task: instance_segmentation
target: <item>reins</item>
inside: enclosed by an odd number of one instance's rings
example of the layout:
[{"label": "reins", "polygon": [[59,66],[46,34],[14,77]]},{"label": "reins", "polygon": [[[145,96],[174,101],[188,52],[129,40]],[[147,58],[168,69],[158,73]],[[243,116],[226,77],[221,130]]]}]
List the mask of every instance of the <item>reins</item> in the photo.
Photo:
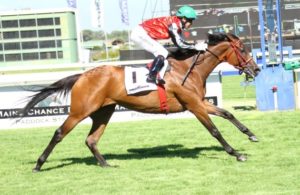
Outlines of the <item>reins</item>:
[{"label": "reins", "polygon": [[206,51],[207,51],[219,60],[219,64],[220,63],[224,61],[218,57],[220,56],[218,56],[211,51],[212,50],[206,49]]},{"label": "reins", "polygon": [[195,66],[197,61],[199,57],[202,53],[202,51],[199,51],[197,55],[194,59],[194,60],[191,65],[190,67],[185,75],[181,85],[183,86],[187,78],[192,71]]},{"label": "reins", "polygon": [[[185,82],[189,75],[192,71],[195,66],[198,59],[201,54],[205,54],[201,51],[199,51],[197,55],[194,59],[190,67],[185,75],[181,85],[183,86]],[[219,63],[223,61],[223,60],[218,57],[218,56],[208,49],[205,50],[207,51],[219,60]]]},{"label": "reins", "polygon": [[[238,69],[240,74],[242,73],[247,65],[253,59],[251,56],[249,59],[245,59],[243,55],[241,53],[240,49],[244,49],[239,46],[240,42],[240,40],[236,41],[231,38],[227,36],[228,39],[232,50],[229,54],[226,55],[227,59],[233,54],[235,54],[238,60],[239,64],[236,66],[234,66]],[[181,84],[183,86],[186,80],[192,71],[195,66],[197,61],[199,57],[202,53],[200,50],[199,53],[197,55],[194,59],[191,65],[185,75],[183,80]],[[208,52],[219,60],[219,63],[223,62],[224,60],[222,59],[210,50],[208,49],[205,50]]]}]

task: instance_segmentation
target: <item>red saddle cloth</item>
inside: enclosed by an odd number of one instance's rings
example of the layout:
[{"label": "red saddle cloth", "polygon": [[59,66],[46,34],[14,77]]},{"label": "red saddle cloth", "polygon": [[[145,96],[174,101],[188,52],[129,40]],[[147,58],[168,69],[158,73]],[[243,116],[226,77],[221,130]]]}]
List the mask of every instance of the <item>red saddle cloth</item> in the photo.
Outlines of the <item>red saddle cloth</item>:
[{"label": "red saddle cloth", "polygon": [[161,111],[164,111],[167,115],[169,112],[169,107],[167,103],[167,98],[165,89],[163,85],[157,85],[158,92],[160,103],[160,107]]},{"label": "red saddle cloth", "polygon": [[[167,98],[165,89],[164,85],[157,85],[158,92],[160,103],[160,107],[161,111],[164,111],[167,115],[169,112],[169,107],[167,103]],[[146,67],[149,69],[150,69],[152,62],[152,61],[148,63]]]}]

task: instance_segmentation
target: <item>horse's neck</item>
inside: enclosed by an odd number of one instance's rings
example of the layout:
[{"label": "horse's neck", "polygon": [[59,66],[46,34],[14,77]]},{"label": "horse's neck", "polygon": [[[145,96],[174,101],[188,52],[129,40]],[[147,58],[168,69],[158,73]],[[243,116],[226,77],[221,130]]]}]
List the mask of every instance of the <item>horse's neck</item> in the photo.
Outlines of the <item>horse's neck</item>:
[{"label": "horse's neck", "polygon": [[200,64],[196,66],[197,71],[201,76],[203,80],[206,80],[209,75],[217,66],[220,62],[215,56],[209,55],[210,56],[205,56],[201,59],[198,61],[202,60],[202,61],[198,63]]},{"label": "horse's neck", "polygon": [[210,52],[207,51],[201,58],[199,58],[197,63],[200,64],[196,66],[197,70],[197,72],[199,72],[203,80],[206,80],[209,75],[222,61],[223,57],[228,49],[228,43],[223,43],[225,44],[220,43],[222,44],[215,46],[211,48]]}]

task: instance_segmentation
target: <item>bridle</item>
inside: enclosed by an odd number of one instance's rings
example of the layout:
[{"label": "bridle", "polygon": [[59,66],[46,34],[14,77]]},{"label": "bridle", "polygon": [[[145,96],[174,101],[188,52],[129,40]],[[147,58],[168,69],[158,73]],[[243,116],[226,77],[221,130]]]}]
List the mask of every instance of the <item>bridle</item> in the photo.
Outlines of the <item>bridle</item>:
[{"label": "bridle", "polygon": [[231,38],[227,36],[227,38],[231,41],[229,42],[232,49],[232,51],[228,54],[227,54],[226,58],[229,59],[232,54],[235,54],[238,60],[238,65],[235,65],[235,68],[239,69],[240,74],[241,73],[245,71],[245,69],[248,69],[249,63],[254,58],[250,57],[248,59],[244,59],[246,58],[241,54],[244,52],[244,48],[242,47],[241,46],[241,41],[239,40],[234,40]]},{"label": "bridle", "polygon": [[[226,55],[225,57],[228,59],[230,58],[232,54],[235,54],[237,58],[239,63],[238,65],[234,65],[234,67],[238,69],[240,74],[241,74],[244,72],[247,74],[251,75],[254,79],[255,76],[251,73],[249,66],[249,62],[254,59],[251,57],[248,58],[250,59],[245,59],[245,57],[241,54],[244,52],[244,48],[242,47],[241,46],[241,41],[239,40],[235,40],[228,36],[225,36],[229,39],[230,47],[231,48],[232,48],[231,52]],[[192,64],[188,70],[181,84],[183,86],[187,78],[193,69],[196,64],[197,60],[202,53],[203,52],[199,51]],[[225,60],[221,58],[213,52],[207,48],[206,51],[208,52],[219,60],[219,63],[223,62]]]},{"label": "bridle", "polygon": [[[230,58],[232,54],[235,54],[237,58],[239,63],[238,65],[234,65],[239,71],[240,74],[248,69],[249,63],[254,58],[250,57],[247,59],[242,55],[242,53],[244,50],[245,49],[241,47],[241,41],[239,40],[234,40],[231,38],[227,36],[228,40],[229,38],[230,47],[232,48],[231,52],[226,55],[227,60],[228,59]],[[217,58],[219,61],[220,62],[225,61],[222,59],[220,59],[220,57],[213,53],[211,50],[207,49],[206,51],[207,51]]]}]

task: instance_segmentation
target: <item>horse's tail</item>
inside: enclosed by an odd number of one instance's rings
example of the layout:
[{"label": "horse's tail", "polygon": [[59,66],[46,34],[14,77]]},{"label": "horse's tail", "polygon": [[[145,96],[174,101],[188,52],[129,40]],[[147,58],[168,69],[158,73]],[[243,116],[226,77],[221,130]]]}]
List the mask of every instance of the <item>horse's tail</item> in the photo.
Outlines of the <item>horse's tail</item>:
[{"label": "horse's tail", "polygon": [[29,97],[31,98],[30,100],[25,107],[18,112],[20,117],[22,118],[23,117],[28,113],[28,111],[41,101],[45,99],[47,97],[55,93],[62,93],[65,97],[69,91],[70,91],[75,83],[79,78],[82,75],[80,74],[76,74],[74,75],[69,76],[57,81],[49,86],[36,91],[38,93],[32,96]]}]

